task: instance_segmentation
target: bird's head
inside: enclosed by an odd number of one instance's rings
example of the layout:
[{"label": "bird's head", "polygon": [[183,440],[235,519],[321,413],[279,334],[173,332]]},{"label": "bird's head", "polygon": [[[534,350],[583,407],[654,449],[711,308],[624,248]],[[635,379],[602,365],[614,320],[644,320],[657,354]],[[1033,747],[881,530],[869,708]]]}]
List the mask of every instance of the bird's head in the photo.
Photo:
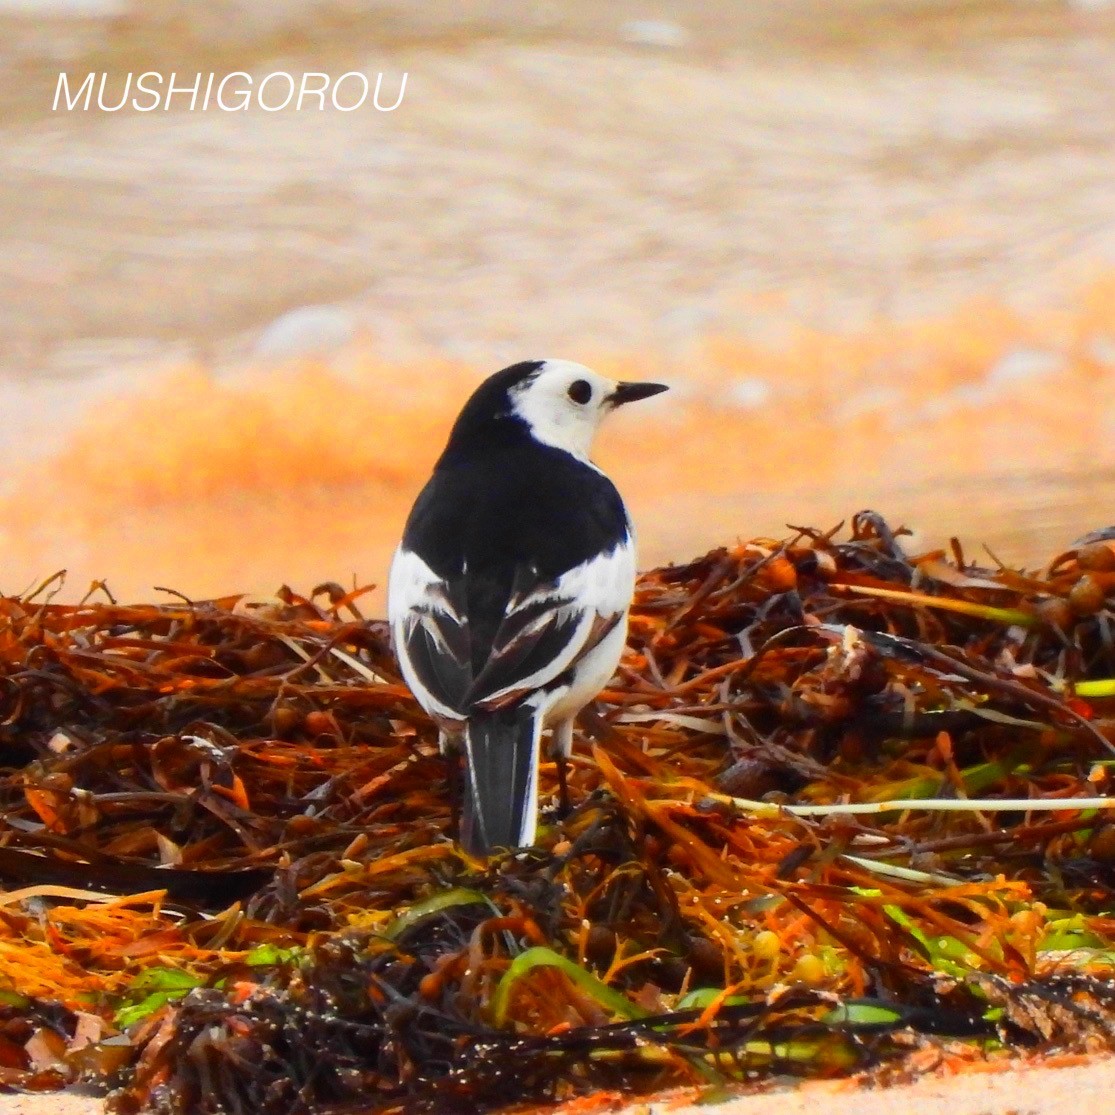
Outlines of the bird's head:
[{"label": "bird's head", "polygon": [[525,423],[535,439],[583,458],[588,456],[594,434],[603,418],[619,405],[648,397],[666,390],[663,384],[619,382],[604,377],[581,364],[562,360],[547,360],[539,363],[538,370],[507,390],[512,413]]},{"label": "bird's head", "polygon": [[485,441],[496,435],[500,427],[523,429],[538,442],[566,451],[581,459],[587,459],[595,433],[603,418],[618,406],[652,396],[669,389],[663,384],[611,380],[578,363],[564,360],[552,359],[515,364],[490,377],[473,394],[459,418],[450,442]]}]

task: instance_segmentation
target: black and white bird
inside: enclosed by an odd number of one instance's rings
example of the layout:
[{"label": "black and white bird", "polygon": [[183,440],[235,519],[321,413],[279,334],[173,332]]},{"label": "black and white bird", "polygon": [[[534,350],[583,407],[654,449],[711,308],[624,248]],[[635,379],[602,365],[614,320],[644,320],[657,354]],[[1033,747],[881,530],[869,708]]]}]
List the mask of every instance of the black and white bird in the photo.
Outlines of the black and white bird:
[{"label": "black and white bird", "polygon": [[469,851],[482,856],[496,848],[531,846],[536,835],[541,734],[548,727],[561,775],[571,749],[574,717],[611,679],[624,647],[636,571],[633,530],[624,503],[612,482],[588,459],[593,437],[602,419],[617,406],[665,391],[664,384],[613,382],[581,365],[560,359],[518,363],[491,376],[472,394],[453,427],[447,445],[412,510],[391,568],[388,592],[390,625],[403,676],[420,704],[439,724],[443,751],[464,749],[466,776],[460,840]]}]

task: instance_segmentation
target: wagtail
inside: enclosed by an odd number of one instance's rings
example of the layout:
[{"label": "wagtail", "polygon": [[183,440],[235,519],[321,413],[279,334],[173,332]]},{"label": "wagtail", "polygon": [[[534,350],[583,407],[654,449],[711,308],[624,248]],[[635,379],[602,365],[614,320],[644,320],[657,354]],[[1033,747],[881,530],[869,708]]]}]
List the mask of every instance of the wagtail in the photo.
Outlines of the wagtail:
[{"label": "wagtail", "polygon": [[574,717],[611,679],[624,647],[636,572],[633,528],[616,486],[588,459],[593,437],[602,419],[618,406],[666,391],[665,384],[614,382],[581,365],[560,359],[518,363],[489,377],[465,403],[430,479],[413,506],[391,568],[388,591],[390,624],[403,676],[420,704],[439,724],[443,751],[464,750],[466,775],[460,837],[464,848],[476,855],[532,845],[536,836],[541,733],[550,728],[564,796],[564,761],[571,751]]}]

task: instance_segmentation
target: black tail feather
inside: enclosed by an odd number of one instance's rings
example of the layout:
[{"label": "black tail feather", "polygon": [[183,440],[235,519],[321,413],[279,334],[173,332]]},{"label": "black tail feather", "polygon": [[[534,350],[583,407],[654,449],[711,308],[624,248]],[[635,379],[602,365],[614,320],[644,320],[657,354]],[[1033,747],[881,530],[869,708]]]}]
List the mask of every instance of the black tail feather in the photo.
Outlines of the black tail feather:
[{"label": "black tail feather", "polygon": [[484,856],[501,847],[515,848],[533,844],[536,826],[540,724],[535,709],[520,707],[516,709],[476,713],[469,718],[466,737],[466,780],[460,842],[471,854]]}]

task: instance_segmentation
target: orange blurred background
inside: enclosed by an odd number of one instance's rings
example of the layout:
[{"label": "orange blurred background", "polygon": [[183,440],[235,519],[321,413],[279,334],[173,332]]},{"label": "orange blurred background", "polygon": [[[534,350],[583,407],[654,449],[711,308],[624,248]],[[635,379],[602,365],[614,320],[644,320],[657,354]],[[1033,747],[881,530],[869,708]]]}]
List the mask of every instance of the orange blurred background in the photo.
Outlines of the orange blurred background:
[{"label": "orange blurred background", "polygon": [[[0,37],[22,80],[5,91],[0,209],[0,448],[0,591],[19,592],[63,567],[70,600],[103,577],[121,598],[151,598],[162,585],[194,597],[322,582],[381,583],[404,517],[463,399],[482,376],[515,359],[562,355],[624,378],[662,378],[676,389],[606,428],[597,456],[633,506],[645,565],[687,557],[738,536],[783,535],[787,523],[829,526],[867,506],[915,529],[915,548],[962,536],[969,555],[1037,565],[1084,531],[1109,524],[1115,484],[1115,216],[1109,173],[1115,151],[1115,16],[1100,3],[794,2],[784,3],[515,7],[486,4],[317,8],[292,2],[266,27],[231,1],[201,13],[165,4],[39,5],[0,11]],[[393,114],[51,114],[52,74],[149,67],[173,55],[176,68],[408,73],[407,97]]]}]

